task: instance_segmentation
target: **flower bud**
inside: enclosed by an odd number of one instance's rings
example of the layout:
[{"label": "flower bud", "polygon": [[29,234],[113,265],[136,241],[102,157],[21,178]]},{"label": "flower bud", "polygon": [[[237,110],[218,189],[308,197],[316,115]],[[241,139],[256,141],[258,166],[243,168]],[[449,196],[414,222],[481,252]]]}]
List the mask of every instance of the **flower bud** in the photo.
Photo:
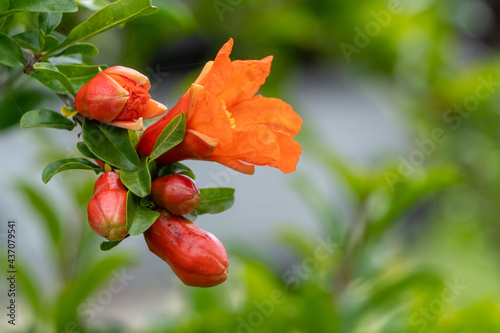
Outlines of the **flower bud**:
[{"label": "flower bud", "polygon": [[151,99],[148,91],[151,85],[147,77],[132,69],[119,66],[115,66],[102,71],[84,85],[78,92],[75,99],[75,106],[78,112],[83,116],[91,120],[95,119],[101,122],[120,127],[137,130],[142,130],[143,127],[142,120],[156,117],[164,114],[167,110],[166,106]]},{"label": "flower bud", "polygon": [[221,242],[212,234],[201,229],[194,224],[183,217],[175,215],[162,211],[160,216],[155,222],[144,234],[146,242],[151,252],[155,254],[168,263],[174,272],[183,283],[189,286],[204,287],[209,287],[217,285],[225,281],[228,274],[228,267],[229,263],[226,251]]},{"label": "flower bud", "polygon": [[111,171],[102,174],[98,179],[95,184],[93,193],[95,194],[102,190],[120,189],[126,191],[126,188],[121,181],[118,173]]},{"label": "flower bud", "polygon": [[155,179],[152,183],[151,188],[151,198],[157,205],[168,210],[175,215],[183,215],[188,214],[194,211],[200,202],[200,192],[195,182],[190,177],[179,174],[175,174]]},{"label": "flower bud", "polygon": [[115,241],[123,239],[127,235],[126,224],[126,212],[127,190],[121,181],[118,174],[114,172],[106,172],[100,176],[95,185],[94,194],[90,201],[87,208],[89,226],[98,234],[106,238],[110,241]]}]

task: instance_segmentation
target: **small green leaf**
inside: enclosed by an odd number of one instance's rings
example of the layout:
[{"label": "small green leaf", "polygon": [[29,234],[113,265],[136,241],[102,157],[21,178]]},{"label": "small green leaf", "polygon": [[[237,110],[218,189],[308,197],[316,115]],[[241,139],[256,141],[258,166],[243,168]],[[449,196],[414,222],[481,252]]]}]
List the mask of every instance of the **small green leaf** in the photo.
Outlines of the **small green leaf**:
[{"label": "small green leaf", "polygon": [[73,54],[80,54],[88,56],[93,56],[98,54],[99,52],[96,46],[90,43],[79,43],[70,46],[60,53],[64,55]]},{"label": "small green leaf", "polygon": [[130,235],[138,235],[146,231],[156,220],[160,215],[160,213],[151,209],[144,207],[140,204],[141,198],[135,195],[130,191],[129,191],[127,195],[127,230]]},{"label": "small green leaf", "polygon": [[142,198],[147,196],[151,191],[151,177],[147,163],[143,161],[137,170],[132,171],[120,170],[120,178],[124,185],[131,191],[136,195]]},{"label": "small green leaf", "polygon": [[68,90],[61,84],[61,82],[44,72],[38,71],[31,73],[30,76],[38,81],[46,87],[57,94],[64,95],[69,94]]},{"label": "small green leaf", "polygon": [[74,0],[16,0],[11,2],[9,10],[2,13],[0,13],[0,18],[6,16],[25,11],[30,12],[76,12],[78,8]]},{"label": "small green leaf", "polygon": [[91,159],[98,159],[90,150],[85,143],[86,142],[79,142],[75,145],[77,146],[77,150],[84,156]]},{"label": "small green leaf", "polygon": [[50,51],[54,52],[76,43],[84,40],[101,33],[107,30],[131,20],[143,14],[151,14],[154,12],[147,10],[152,8],[150,0],[119,0],[108,5],[95,13],[85,21],[73,29],[63,43],[60,44],[56,49]]},{"label": "small green leaf", "polygon": [[149,158],[151,161],[159,157],[179,143],[183,140],[185,132],[186,122],[186,118],[183,112],[181,114],[175,117],[163,130],[158,137],[153,148]]},{"label": "small green leaf", "polygon": [[208,213],[210,214],[214,214],[222,212],[228,209],[233,205],[234,201],[234,189],[232,188],[218,187],[220,188],[206,188],[200,189],[200,195],[201,199],[196,211],[199,215]]},{"label": "small green leaf", "polygon": [[27,11],[34,12],[77,12],[78,8],[74,0],[16,0],[11,2],[10,10]]},{"label": "small green leaf", "polygon": [[83,139],[85,143],[92,153],[102,160],[109,164],[124,170],[135,171],[140,164],[140,160],[130,140],[127,130],[95,121],[85,119],[82,129]]},{"label": "small green leaf", "polygon": [[40,45],[39,36],[37,31],[27,31],[15,35],[11,37],[22,47],[35,51],[39,51],[41,47]]},{"label": "small green leaf", "polygon": [[62,159],[51,163],[45,167],[42,173],[42,179],[45,184],[56,174],[63,171],[68,170],[80,169],[87,170],[93,170],[97,174],[102,170],[99,166],[83,158],[69,158],[65,159]]},{"label": "small green leaf", "polygon": [[182,174],[187,176],[194,180],[195,180],[195,176],[191,169],[183,164],[176,162],[178,163],[175,163],[164,165],[159,169],[157,178],[164,177],[173,174]]},{"label": "small green leaf", "polygon": [[45,62],[37,62],[33,67],[33,68],[46,74],[52,78],[60,82],[64,87],[71,95],[76,96],[76,93],[71,83],[66,75],[59,71],[57,67],[55,65]]},{"label": "small green leaf", "polygon": [[86,83],[95,76],[102,70],[108,67],[104,65],[91,65],[93,66],[85,65],[56,65],[57,70],[64,74],[69,80],[75,89],[78,90]]},{"label": "small green leaf", "polygon": [[76,126],[75,122],[74,122],[58,113],[51,110],[45,109],[40,109],[27,112],[22,117],[20,121],[20,126],[23,128],[46,127],[50,128],[72,130]]},{"label": "small green leaf", "polygon": [[116,241],[105,241],[101,242],[100,247],[101,250],[104,251],[108,251],[120,244],[122,241],[128,237],[130,236],[128,234],[124,239]]},{"label": "small green leaf", "polygon": [[1,48],[0,57],[0,63],[6,66],[13,68],[20,68],[24,67],[24,58],[21,50],[18,44],[10,37],[0,32],[0,50]]},{"label": "small green leaf", "polygon": [[53,31],[60,23],[62,19],[63,14],[60,12],[51,12],[49,13],[40,13],[39,16],[38,25],[39,23],[39,28],[43,35],[50,35]]}]

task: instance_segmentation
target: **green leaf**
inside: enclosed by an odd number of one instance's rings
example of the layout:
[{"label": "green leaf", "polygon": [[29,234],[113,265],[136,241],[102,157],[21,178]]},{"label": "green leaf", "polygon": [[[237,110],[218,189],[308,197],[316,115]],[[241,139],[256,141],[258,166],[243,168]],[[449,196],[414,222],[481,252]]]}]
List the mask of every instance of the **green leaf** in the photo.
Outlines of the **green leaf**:
[{"label": "green leaf", "polygon": [[124,239],[116,241],[105,241],[101,242],[100,247],[101,250],[104,251],[108,251],[120,244],[122,241],[128,237],[130,236],[128,234]]},{"label": "green leaf", "polygon": [[140,164],[140,160],[131,142],[127,130],[125,129],[101,123],[97,121],[92,121],[85,119],[82,129],[83,139],[85,143],[92,153],[102,160],[109,164],[124,170],[135,171]]},{"label": "green leaf", "polygon": [[196,210],[188,214],[182,215],[182,216],[191,222],[195,222],[196,218],[197,220],[198,214]]},{"label": "green leaf", "polygon": [[95,13],[85,21],[73,29],[65,40],[54,50],[50,50],[53,52],[57,51],[66,47],[94,36],[114,27],[124,23],[144,14],[152,14],[151,8],[153,8],[150,0],[119,0],[108,5]]},{"label": "green leaf", "polygon": [[186,120],[184,113],[182,113],[175,117],[163,130],[158,137],[153,148],[149,158],[151,161],[159,157],[179,143],[183,140],[185,134]]},{"label": "green leaf", "polygon": [[60,82],[64,87],[71,95],[76,96],[76,93],[71,83],[67,77],[62,73],[61,73],[55,65],[45,62],[37,62],[33,67],[38,71],[40,71],[46,74],[50,77]]},{"label": "green leaf", "polygon": [[77,150],[84,156],[91,159],[98,159],[90,150],[85,143],[86,142],[79,142],[75,145],[77,146]]},{"label": "green leaf", "polygon": [[201,199],[196,211],[198,215],[207,214],[214,214],[222,212],[228,209],[233,205],[234,201],[234,189],[232,188],[218,187],[220,188],[206,188],[200,189],[200,197]]},{"label": "green leaf", "polygon": [[38,191],[33,185],[27,183],[21,182],[16,186],[19,191],[28,199],[27,202],[29,202],[34,211],[39,215],[41,219],[44,223],[45,228],[50,236],[50,244],[54,246],[54,250],[60,242],[61,238],[61,222],[52,206],[49,204],[47,195]]},{"label": "green leaf", "polygon": [[24,58],[21,50],[18,44],[10,37],[0,32],[0,50],[1,48],[0,57],[0,63],[6,66],[13,68],[24,68]]},{"label": "green leaf", "polygon": [[61,83],[61,82],[44,72],[38,71],[31,73],[30,76],[38,81],[46,87],[57,94],[65,95],[69,93]]},{"label": "green leaf", "polygon": [[30,12],[76,12],[78,8],[74,0],[16,0],[11,2],[9,10],[2,13],[0,13],[0,17],[8,16],[16,13],[25,11]]},{"label": "green leaf", "polygon": [[90,43],[79,43],[70,46],[60,53],[64,55],[71,54],[80,54],[88,56],[92,56],[97,55],[99,51],[98,50],[96,46]]},{"label": "green leaf", "polygon": [[97,174],[102,170],[99,166],[83,158],[69,158],[65,159],[62,159],[51,163],[45,167],[42,173],[42,179],[45,184],[56,174],[63,171],[76,169],[93,170]]},{"label": "green leaf", "polygon": [[178,163],[175,163],[164,165],[159,169],[157,178],[163,177],[166,176],[173,174],[182,174],[187,176],[194,180],[195,176],[191,169],[183,164],[176,162]]},{"label": "green leaf", "polygon": [[76,4],[74,0],[16,0],[11,2],[9,10],[25,11],[36,12],[76,12],[78,9]]},{"label": "green leaf", "polygon": [[132,171],[122,170],[120,172],[120,178],[124,185],[131,191],[136,195],[142,198],[148,195],[151,191],[151,177],[148,165],[144,160],[137,170]]},{"label": "green leaf", "polygon": [[59,295],[56,307],[53,311],[55,318],[56,327],[53,331],[60,332],[68,332],[68,323],[72,323],[76,324],[79,320],[77,317],[78,309],[93,292],[106,281],[110,281],[110,277],[118,278],[120,282],[120,286],[124,288],[130,280],[136,278],[128,274],[129,272],[123,268],[120,271],[118,268],[131,263],[130,259],[122,255],[112,254],[113,255],[103,256],[89,268],[85,269],[84,273],[74,277],[71,281]]},{"label": "green leaf", "polygon": [[34,51],[39,51],[41,47],[40,46],[39,36],[37,31],[27,31],[15,35],[11,37],[18,43],[18,45],[24,48],[30,49]]},{"label": "green leaf", "polygon": [[91,65],[93,66],[85,65],[56,65],[56,68],[67,77],[75,89],[78,90],[86,83],[104,69],[108,67],[104,65]]},{"label": "green leaf", "polygon": [[58,113],[51,110],[45,109],[40,109],[38,110],[29,111],[23,115],[20,121],[20,126],[23,128],[46,127],[50,128],[72,130],[76,126],[75,122],[74,122]]},{"label": "green leaf", "polygon": [[63,14],[61,12],[57,12],[43,13],[43,12],[39,14],[39,21],[38,19],[39,28],[43,35],[50,35],[53,31],[60,23],[62,19]]},{"label": "green leaf", "polygon": [[130,235],[138,235],[146,231],[156,220],[160,215],[160,213],[151,209],[144,207],[140,204],[141,198],[129,191],[127,195],[127,230]]}]

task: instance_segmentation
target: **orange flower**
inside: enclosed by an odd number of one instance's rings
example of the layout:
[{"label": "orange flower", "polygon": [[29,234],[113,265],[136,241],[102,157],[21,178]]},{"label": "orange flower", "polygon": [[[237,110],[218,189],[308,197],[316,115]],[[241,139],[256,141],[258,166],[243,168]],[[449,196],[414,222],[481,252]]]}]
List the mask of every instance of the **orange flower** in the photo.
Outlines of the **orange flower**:
[{"label": "orange flower", "polygon": [[259,60],[231,61],[229,57],[233,44],[232,38],[221,49],[214,60],[207,63],[197,79],[176,105],[162,118],[150,126],[142,135],[136,148],[140,156],[148,156],[151,152],[155,142],[161,132],[173,118],[183,112],[186,116],[186,134],[182,142],[156,160],[159,164],[167,164],[186,159],[199,159],[218,162],[237,171],[249,174],[254,174],[254,165],[266,165],[277,168],[286,173],[294,171],[301,152],[301,146],[292,139],[299,132],[302,122],[301,118],[295,113],[290,105],[277,98],[267,98],[260,95],[254,96],[270,72],[272,56]]},{"label": "orange flower", "polygon": [[148,92],[150,88],[150,83],[147,77],[132,69],[119,66],[115,66],[106,69],[87,82],[78,92],[75,99],[75,106],[78,112],[83,116],[91,120],[95,119],[101,122],[120,127],[137,130],[142,130],[143,126],[142,120],[156,117],[164,114],[168,109],[162,104],[150,99]]}]

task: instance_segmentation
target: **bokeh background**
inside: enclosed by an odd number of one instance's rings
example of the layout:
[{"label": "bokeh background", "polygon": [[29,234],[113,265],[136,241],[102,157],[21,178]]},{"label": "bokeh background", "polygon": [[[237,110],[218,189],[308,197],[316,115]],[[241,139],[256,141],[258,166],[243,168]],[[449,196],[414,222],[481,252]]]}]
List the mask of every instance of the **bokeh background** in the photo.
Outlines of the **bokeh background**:
[{"label": "bokeh background", "polygon": [[[219,215],[200,217],[196,224],[216,235],[226,246],[230,259],[230,277],[223,285],[208,289],[185,287],[165,263],[149,252],[142,237],[131,237],[110,252],[99,251],[100,238],[87,226],[86,208],[96,177],[94,173],[74,171],[59,174],[46,185],[40,180],[43,166],[59,158],[79,156],[75,146],[79,133],[44,129],[19,129],[19,117],[26,111],[43,107],[58,109],[63,104],[36,81],[18,71],[0,68],[0,148],[2,155],[0,186],[1,253],[6,262],[6,222],[16,220],[19,299],[18,324],[13,328],[1,316],[0,331],[39,332],[236,332],[443,333],[500,332],[500,173],[500,110],[499,3],[493,0],[367,0],[361,1],[155,0],[160,12],[117,27],[92,39],[101,52],[90,60],[93,64],[122,65],[135,68],[151,78],[153,98],[172,107],[203,67],[231,36],[235,42],[232,59],[258,59],[274,54],[272,73],[259,93],[288,101],[305,121],[298,139],[304,150],[295,173],[286,175],[274,169],[258,167],[254,176],[241,175],[214,163],[186,162],[195,171],[199,187],[226,186],[237,188],[234,208]],[[109,1],[81,1],[78,13],[66,14],[57,30],[66,33]],[[19,32],[34,18],[29,15],[15,15]],[[0,283],[4,300],[7,280]]]}]

